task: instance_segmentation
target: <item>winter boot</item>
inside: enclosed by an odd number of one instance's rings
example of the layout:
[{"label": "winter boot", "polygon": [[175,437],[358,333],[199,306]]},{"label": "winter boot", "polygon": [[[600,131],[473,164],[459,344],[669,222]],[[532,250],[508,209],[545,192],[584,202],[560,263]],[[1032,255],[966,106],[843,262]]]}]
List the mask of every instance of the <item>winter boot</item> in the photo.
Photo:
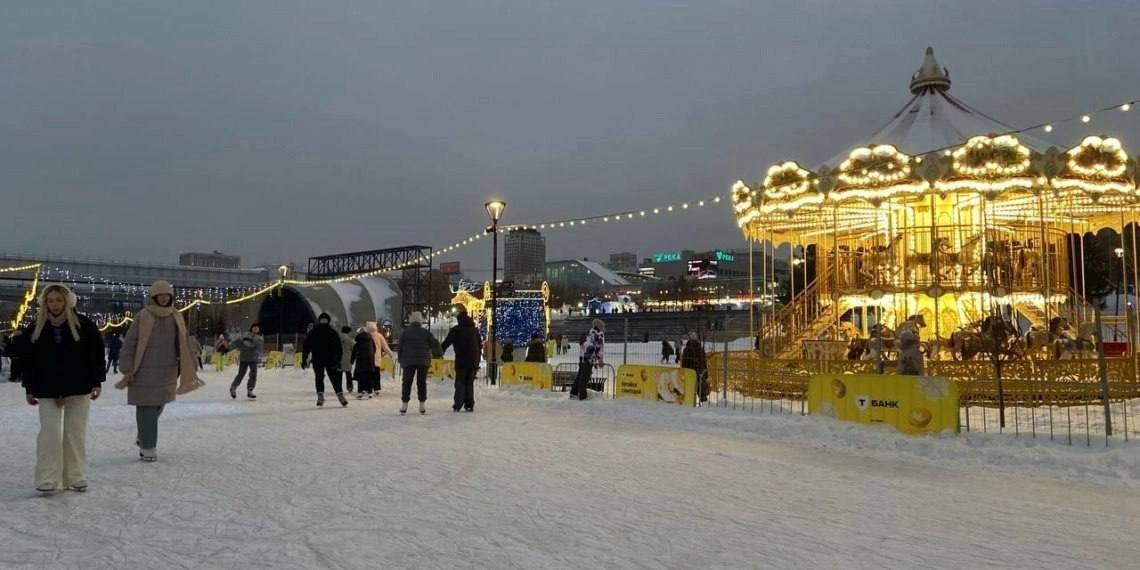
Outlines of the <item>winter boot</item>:
[{"label": "winter boot", "polygon": [[421,415],[426,414],[426,403],[421,401],[419,405],[419,411]]},{"label": "winter boot", "polygon": [[141,461],[148,462],[155,462],[157,459],[156,449],[140,449],[139,457]]},{"label": "winter boot", "polygon": [[317,393],[317,404],[315,404],[319,407],[323,406],[324,402],[324,394],[322,393]]},{"label": "winter boot", "polygon": [[402,402],[401,408],[400,409],[400,413],[401,415],[406,414],[408,406],[408,402]]},{"label": "winter boot", "polygon": [[337,392],[336,395],[339,402],[342,406],[342,407],[346,407],[348,404],[348,402],[345,396],[342,392]]},{"label": "winter boot", "polygon": [[236,386],[231,386],[229,392],[232,399],[236,399]]},{"label": "winter boot", "polygon": [[252,390],[248,391],[247,392],[247,399],[251,400],[255,400],[256,399],[256,395],[254,394]]},{"label": "winter boot", "polygon": [[67,489],[76,492],[82,493],[86,492],[88,488],[88,483],[84,480],[80,480],[68,485]]}]

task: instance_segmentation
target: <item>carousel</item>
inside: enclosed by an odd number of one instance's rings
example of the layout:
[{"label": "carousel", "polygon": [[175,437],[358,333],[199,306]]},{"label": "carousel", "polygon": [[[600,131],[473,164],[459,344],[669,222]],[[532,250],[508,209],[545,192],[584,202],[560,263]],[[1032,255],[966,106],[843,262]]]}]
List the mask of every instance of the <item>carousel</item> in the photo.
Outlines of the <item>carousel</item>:
[{"label": "carousel", "polygon": [[[1116,138],[1090,135],[1071,148],[1059,148],[1011,128],[950,95],[951,78],[928,47],[922,66],[910,79],[910,99],[881,130],[814,169],[791,160],[771,166],[763,180],[754,184],[736,183],[731,191],[737,223],[750,243],[792,248],[792,300],[780,309],[767,310],[758,321],[756,347],[760,357],[788,361],[900,361],[899,342],[909,335],[919,354],[919,370],[933,363],[960,361],[1040,361],[1056,359],[1095,359],[1096,310],[1086,301],[1083,235],[1104,228],[1114,228],[1123,238],[1116,255],[1124,257],[1124,232],[1137,233],[1134,224],[1140,200],[1136,184],[1136,165]],[[1135,248],[1122,261],[1126,282],[1136,283]],[[766,284],[776,281],[769,255],[756,280]],[[1134,338],[1135,314],[1117,318]],[[1135,381],[1134,366],[1126,372]]]}]

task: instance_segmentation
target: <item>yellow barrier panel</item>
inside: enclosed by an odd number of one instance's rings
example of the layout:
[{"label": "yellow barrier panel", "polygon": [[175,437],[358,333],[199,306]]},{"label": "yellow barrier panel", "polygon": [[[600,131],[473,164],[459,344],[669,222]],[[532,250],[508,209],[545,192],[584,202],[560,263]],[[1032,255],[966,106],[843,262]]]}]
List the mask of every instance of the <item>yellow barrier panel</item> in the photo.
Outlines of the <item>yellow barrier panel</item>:
[{"label": "yellow barrier panel", "polygon": [[284,353],[280,351],[270,351],[267,355],[264,367],[267,369],[284,367]]},{"label": "yellow barrier panel", "polygon": [[549,391],[553,389],[553,368],[548,363],[526,362],[512,362],[501,365],[500,379],[503,386],[525,386]]},{"label": "yellow barrier panel", "polygon": [[225,355],[225,364],[229,366],[234,366],[238,364],[240,355],[240,351],[236,350],[232,350]]},{"label": "yellow barrier panel", "polygon": [[395,363],[393,359],[389,356],[383,356],[381,362],[381,371],[386,372],[393,377],[395,376]]},{"label": "yellow barrier panel", "polygon": [[695,371],[691,369],[648,365],[624,365],[619,366],[616,379],[615,398],[630,397],[685,406],[696,406],[697,379]]},{"label": "yellow barrier panel", "polygon": [[293,365],[295,369],[300,369],[302,366],[303,354],[300,352],[295,352],[293,359]]},{"label": "yellow barrier panel", "polygon": [[455,366],[453,360],[441,359],[432,359],[431,363],[429,367],[428,376],[438,378],[442,381],[445,378],[454,380],[455,376]]},{"label": "yellow barrier panel", "polygon": [[884,423],[894,426],[900,433],[909,434],[937,433],[947,430],[959,431],[959,391],[955,384],[942,377],[891,375],[868,375],[823,374],[810,376],[808,395],[809,413],[862,423]]}]

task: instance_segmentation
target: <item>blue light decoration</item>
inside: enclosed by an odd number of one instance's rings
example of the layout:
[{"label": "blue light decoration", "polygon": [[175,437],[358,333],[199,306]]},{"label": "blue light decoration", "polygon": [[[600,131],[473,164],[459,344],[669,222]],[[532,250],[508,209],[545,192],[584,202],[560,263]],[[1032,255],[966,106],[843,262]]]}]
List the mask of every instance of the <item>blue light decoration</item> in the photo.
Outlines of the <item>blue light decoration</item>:
[{"label": "blue light decoration", "polygon": [[497,300],[495,335],[499,343],[509,340],[517,347],[525,347],[533,334],[537,333],[546,338],[546,327],[545,304],[541,297],[517,297]]},{"label": "blue light decoration", "polygon": [[[525,347],[532,334],[538,333],[544,337],[548,336],[549,316],[548,302],[550,297],[549,285],[544,282],[540,290],[517,290],[514,297],[504,297],[497,300],[498,305],[496,310],[495,331],[496,340],[500,343],[509,340],[517,347]],[[481,336],[485,338],[487,333],[487,318],[479,318],[477,323]],[[489,296],[489,283],[483,292]],[[476,306],[483,310],[481,301]],[[489,306],[485,312],[489,314]]]}]

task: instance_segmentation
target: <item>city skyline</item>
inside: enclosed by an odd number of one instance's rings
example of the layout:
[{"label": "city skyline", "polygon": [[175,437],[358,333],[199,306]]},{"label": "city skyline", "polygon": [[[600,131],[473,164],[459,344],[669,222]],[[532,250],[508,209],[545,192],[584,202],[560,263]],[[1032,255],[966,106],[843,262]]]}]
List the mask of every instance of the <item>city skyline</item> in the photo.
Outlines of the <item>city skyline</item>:
[{"label": "city skyline", "polygon": [[[907,84],[929,44],[952,74],[954,95],[1012,126],[1033,124],[1136,97],[1133,80],[1140,63],[1124,56],[1136,20],[1061,2],[985,4],[987,19],[968,18],[982,4],[906,5],[897,10],[868,9],[881,3],[852,1],[821,11],[809,6],[694,6],[655,10],[607,4],[527,6],[503,14],[469,7],[300,5],[267,11],[244,6],[153,3],[124,12],[87,5],[63,11],[41,3],[11,9],[0,26],[0,70],[8,80],[0,108],[7,109],[0,166],[6,172],[0,230],[3,253],[174,262],[181,251],[226,251],[258,266],[303,261],[310,256],[412,244],[446,246],[480,231],[488,223],[480,205],[493,195],[509,202],[504,224],[531,223],[726,196],[733,181],[761,179],[768,165],[790,158],[817,164],[874,131],[908,100]],[[548,232],[549,256],[603,259],[618,248],[652,253],[663,243],[700,250],[744,246],[726,199],[718,205],[656,218]],[[1098,118],[1090,126],[1062,127],[1041,137],[1065,148],[1092,131],[1119,136],[1128,148],[1140,148],[1134,121]],[[489,246],[481,240],[440,260],[460,260],[467,268],[489,267]],[[1064,44],[1042,40],[1042,29],[1088,29]],[[801,32],[809,23],[815,32],[807,42]],[[67,232],[47,230],[66,222]]]}]

